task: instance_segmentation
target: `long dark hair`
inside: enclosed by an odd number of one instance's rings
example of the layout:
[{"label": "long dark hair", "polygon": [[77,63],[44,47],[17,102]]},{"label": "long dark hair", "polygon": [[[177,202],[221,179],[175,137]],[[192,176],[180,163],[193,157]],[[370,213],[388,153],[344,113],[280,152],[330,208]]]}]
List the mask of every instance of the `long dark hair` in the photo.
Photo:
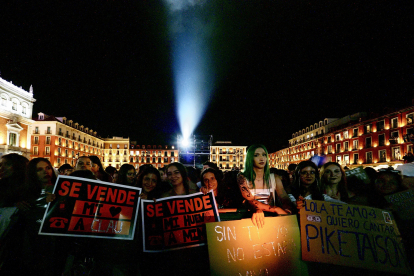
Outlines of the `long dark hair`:
[{"label": "long dark hair", "polygon": [[264,181],[265,187],[269,188],[270,173],[269,164],[268,152],[265,146],[261,144],[254,144],[249,147],[246,154],[244,170],[242,174],[246,177],[246,179],[252,183],[253,187],[255,186],[254,182],[256,177],[256,175],[253,168],[254,168],[254,156],[256,149],[261,148],[265,151],[266,155],[266,163],[264,169]]},{"label": "long dark hair", "polygon": [[298,165],[295,170],[294,177],[294,181],[292,187],[292,193],[297,200],[300,196],[304,196],[306,191],[305,192],[305,188],[301,185],[300,180],[300,176],[301,170],[307,167],[312,167],[315,171],[315,181],[313,182],[309,188],[309,191],[313,200],[324,200],[321,187],[319,176],[318,168],[316,164],[311,161],[303,161],[298,164]]},{"label": "long dark hair", "polygon": [[153,174],[156,175],[157,179],[157,182],[155,188],[148,194],[147,199],[149,199],[160,198],[161,194],[161,177],[159,172],[156,168],[152,166],[148,166],[140,173],[137,182],[137,186],[141,188],[142,188],[143,180],[145,176],[149,174]]},{"label": "long dark hair", "polygon": [[177,168],[181,175],[183,180],[183,184],[187,195],[188,193],[189,195],[189,190],[188,175],[187,171],[184,165],[178,162],[173,162],[168,165],[166,169],[167,175],[168,173],[168,169],[173,166],[174,166]]},{"label": "long dark hair", "polygon": [[27,166],[27,182],[28,192],[30,193],[29,196],[35,196],[36,199],[41,193],[42,187],[42,183],[39,181],[37,173],[37,164],[40,162],[44,162],[48,164],[52,169],[52,175],[51,182],[53,185],[56,181],[57,177],[52,165],[48,159],[39,157],[41,158],[35,158],[30,161]]},{"label": "long dark hair", "polygon": [[338,190],[340,194],[341,198],[341,201],[347,202],[349,199],[348,192],[346,175],[344,170],[341,166],[341,165],[336,162],[326,162],[321,168],[320,174],[321,184],[322,189],[326,190],[326,188],[328,185],[325,180],[324,176],[326,168],[331,165],[335,165],[336,166],[340,169],[341,173],[341,180],[338,184]]},{"label": "long dark hair", "polygon": [[0,207],[8,207],[13,205],[20,200],[23,192],[25,188],[26,180],[27,165],[29,161],[26,157],[15,153],[11,153],[3,156],[1,158],[6,164],[11,166],[11,173],[10,177],[0,179]]},{"label": "long dark hair", "polygon": [[99,166],[99,172],[101,176],[100,178],[102,178],[99,180],[110,182],[112,181],[112,177],[103,169],[103,166],[98,156],[88,156],[92,163],[91,165],[96,164]]},{"label": "long dark hair", "polygon": [[[136,171],[133,165],[129,164],[123,164],[120,168],[118,172],[118,178],[116,183],[126,185],[132,185],[127,182],[127,174],[129,170],[133,169],[135,174]],[[132,183],[132,184],[134,187],[136,183]]]}]

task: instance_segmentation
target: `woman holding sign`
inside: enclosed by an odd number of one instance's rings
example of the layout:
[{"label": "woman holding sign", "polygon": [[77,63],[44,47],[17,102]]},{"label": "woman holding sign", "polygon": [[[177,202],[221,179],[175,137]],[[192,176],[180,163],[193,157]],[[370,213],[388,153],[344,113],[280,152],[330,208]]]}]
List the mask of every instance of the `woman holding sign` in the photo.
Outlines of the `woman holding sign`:
[{"label": "woman holding sign", "polygon": [[186,168],[181,163],[177,162],[173,162],[167,166],[167,178],[170,183],[172,187],[169,191],[163,193],[161,197],[167,197],[179,195],[186,195],[194,193],[198,192],[197,191],[190,189],[188,181],[188,176]]},{"label": "woman holding sign", "polygon": [[[254,225],[260,228],[264,226],[264,211],[281,215],[290,213],[290,203],[287,195],[279,178],[270,173],[268,155],[267,149],[262,145],[256,144],[249,147],[247,151],[244,169],[244,171],[238,175],[238,183],[242,195],[248,202],[254,212],[252,217],[252,221]],[[281,209],[282,205],[287,210]]]},{"label": "woman holding sign", "polygon": [[294,181],[292,187],[292,195],[290,195],[292,202],[296,203],[298,209],[303,208],[303,199],[321,200],[339,203],[344,203],[344,202],[332,198],[324,193],[324,189],[320,181],[319,175],[318,168],[314,162],[310,161],[303,161],[299,163],[295,170],[294,177]]},{"label": "woman holding sign", "polygon": [[345,171],[343,169],[338,163],[334,162],[326,162],[322,167],[320,172],[321,178],[321,185],[325,188],[326,194],[332,198],[340,200],[346,202],[350,201],[349,200],[354,194],[347,190],[347,183]]}]

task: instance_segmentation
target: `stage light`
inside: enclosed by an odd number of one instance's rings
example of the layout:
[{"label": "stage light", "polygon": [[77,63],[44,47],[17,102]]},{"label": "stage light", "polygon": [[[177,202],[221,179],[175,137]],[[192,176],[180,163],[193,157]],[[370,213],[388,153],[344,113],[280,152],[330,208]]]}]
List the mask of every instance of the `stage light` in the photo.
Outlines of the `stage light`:
[{"label": "stage light", "polygon": [[212,69],[211,58],[208,45],[212,32],[213,22],[205,19],[210,16],[205,1],[192,1],[164,0],[169,10],[169,15],[168,19],[170,36],[172,45],[172,64],[174,83],[174,89],[176,101],[176,111],[182,135],[184,139],[188,139],[199,123],[203,116],[212,97],[211,93],[214,85],[214,73]]},{"label": "stage light", "polygon": [[184,148],[186,148],[190,146],[190,142],[188,138],[184,139],[181,141],[181,146]]}]

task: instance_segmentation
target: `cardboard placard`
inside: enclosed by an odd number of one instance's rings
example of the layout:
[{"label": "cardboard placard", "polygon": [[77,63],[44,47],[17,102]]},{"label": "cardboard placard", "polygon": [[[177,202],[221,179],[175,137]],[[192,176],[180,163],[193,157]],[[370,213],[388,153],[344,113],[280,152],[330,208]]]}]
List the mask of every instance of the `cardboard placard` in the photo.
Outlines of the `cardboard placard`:
[{"label": "cardboard placard", "polygon": [[42,235],[69,236],[132,240],[134,236],[140,198],[141,188],[133,187],[77,177],[65,176],[59,175],[55,185],[53,193],[56,195],[56,199],[48,205],[39,232]]},{"label": "cardboard placard", "polygon": [[402,220],[407,220],[414,219],[414,190],[410,190],[399,192],[391,195],[385,196],[385,198],[389,203],[393,204],[393,209]]},{"label": "cardboard placard", "polygon": [[298,224],[296,216],[283,216],[279,217],[266,217],[264,227],[259,229],[253,225],[250,219],[246,219],[240,220],[206,224],[211,276],[212,275],[307,275],[307,269],[304,263],[301,259],[300,244],[300,236]]},{"label": "cardboard placard", "polygon": [[366,184],[368,184],[370,183],[370,179],[368,175],[363,168],[364,167],[357,167],[357,168],[350,170],[345,171],[346,176],[347,178],[354,177],[358,179],[362,182]]},{"label": "cardboard placard", "polygon": [[322,201],[305,200],[305,206],[300,212],[302,251],[302,259],[306,261],[320,262],[355,267],[406,274],[410,273],[403,246],[401,242],[400,234],[391,212],[375,208],[363,206],[334,203]]},{"label": "cardboard placard", "polygon": [[205,223],[210,222],[220,221],[214,195],[212,191],[206,194],[198,193],[181,196],[176,196],[159,199],[155,202],[152,200],[142,200],[141,204],[143,237],[143,252],[157,252],[173,250],[204,245],[206,241]]}]

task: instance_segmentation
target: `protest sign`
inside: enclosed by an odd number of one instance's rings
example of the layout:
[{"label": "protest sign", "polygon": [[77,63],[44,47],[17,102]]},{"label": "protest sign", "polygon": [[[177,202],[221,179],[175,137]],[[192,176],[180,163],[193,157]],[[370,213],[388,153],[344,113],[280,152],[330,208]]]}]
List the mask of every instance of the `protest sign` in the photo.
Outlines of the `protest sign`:
[{"label": "protest sign", "polygon": [[393,208],[398,216],[399,217],[403,220],[407,220],[414,219],[414,190],[409,189],[411,190],[404,191],[390,195],[384,197],[388,202],[392,204]]},{"label": "protest sign", "polygon": [[345,173],[348,179],[356,178],[357,179],[363,183],[368,184],[370,183],[370,179],[368,175],[363,168],[364,167],[357,167],[357,168],[350,170],[345,171]]},{"label": "protest sign", "polygon": [[304,208],[300,212],[302,251],[302,259],[308,261],[319,262],[384,271],[405,274],[410,274],[403,246],[401,242],[400,234],[391,212],[375,208],[370,207],[318,201],[306,200]]},{"label": "protest sign", "polygon": [[143,247],[144,252],[158,252],[205,245],[206,240],[205,223],[210,222],[220,221],[214,195],[212,191],[205,195],[202,193],[197,193],[189,195],[167,197],[156,201],[150,200],[142,200],[141,204],[143,236]]},{"label": "protest sign", "polygon": [[69,236],[100,238],[121,239],[132,240],[134,236],[140,198],[141,188],[139,188],[82,178],[60,175],[57,180],[53,192],[56,196],[56,199],[50,203],[46,210],[39,232],[42,235]]},{"label": "protest sign", "polygon": [[211,275],[307,275],[306,267],[301,259],[300,246],[300,236],[298,224],[296,216],[282,216],[280,217],[266,217],[264,227],[259,229],[252,224],[251,219],[211,223],[206,223],[207,235],[207,241],[209,253]]}]

